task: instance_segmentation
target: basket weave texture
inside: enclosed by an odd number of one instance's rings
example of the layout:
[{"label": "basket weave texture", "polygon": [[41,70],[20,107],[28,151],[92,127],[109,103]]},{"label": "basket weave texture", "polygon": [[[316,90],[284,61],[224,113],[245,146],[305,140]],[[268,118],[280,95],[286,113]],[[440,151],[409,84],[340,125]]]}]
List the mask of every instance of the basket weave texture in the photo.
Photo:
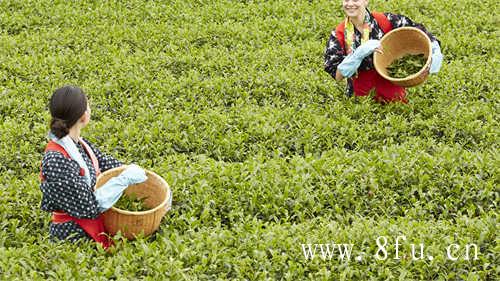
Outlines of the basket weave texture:
[{"label": "basket weave texture", "polygon": [[[131,185],[123,192],[126,194],[134,194],[139,198],[145,197],[144,204],[150,209],[145,211],[137,212],[133,212],[112,207],[103,213],[104,219],[104,225],[107,231],[110,235],[114,235],[120,230],[122,235],[129,239],[133,239],[140,234],[147,236],[151,234],[157,230],[163,217],[171,207],[171,201],[172,193],[170,188],[163,178],[151,171],[146,170],[147,180],[142,183]],[[112,178],[119,175],[127,166],[121,166],[107,171],[103,173],[97,178],[96,189],[99,188]]]},{"label": "basket weave texture", "polygon": [[[383,54],[375,52],[374,55],[374,65],[377,72],[384,78],[390,81],[394,84],[404,87],[413,87],[422,84],[428,77],[432,51],[430,39],[428,37],[423,31],[413,27],[400,27],[402,28],[393,29],[382,37],[381,44]],[[426,63],[420,71],[404,78],[395,78],[388,76],[387,67],[391,65],[396,60],[406,55],[417,55],[422,54],[427,58]]]}]

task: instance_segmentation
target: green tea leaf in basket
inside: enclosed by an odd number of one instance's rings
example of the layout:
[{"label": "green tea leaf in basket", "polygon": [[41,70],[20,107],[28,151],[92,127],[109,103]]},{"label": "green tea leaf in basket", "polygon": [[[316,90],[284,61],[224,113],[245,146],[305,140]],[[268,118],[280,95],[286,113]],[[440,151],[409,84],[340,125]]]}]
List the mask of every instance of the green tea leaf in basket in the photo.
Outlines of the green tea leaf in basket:
[{"label": "green tea leaf in basket", "polygon": [[394,61],[387,69],[389,76],[395,78],[404,78],[416,73],[421,70],[424,66],[426,62],[426,58],[425,58],[424,54],[419,54],[417,55],[407,55],[401,58]]},{"label": "green tea leaf in basket", "polygon": [[123,194],[118,201],[114,206],[116,208],[129,211],[145,211],[150,209],[150,208],[146,206],[144,202],[147,197],[137,197],[137,195],[133,193],[129,194]]}]

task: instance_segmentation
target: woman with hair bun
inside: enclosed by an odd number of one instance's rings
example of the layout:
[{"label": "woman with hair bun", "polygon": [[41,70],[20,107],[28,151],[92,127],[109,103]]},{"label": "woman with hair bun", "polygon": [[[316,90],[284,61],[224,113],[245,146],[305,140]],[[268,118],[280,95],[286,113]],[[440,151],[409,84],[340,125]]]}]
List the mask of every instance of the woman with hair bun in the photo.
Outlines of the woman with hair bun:
[{"label": "woman with hair bun", "polygon": [[49,228],[50,237],[60,240],[68,240],[72,242],[82,239],[92,239],[100,244],[106,249],[112,244],[105,232],[101,213],[111,207],[119,198],[128,185],[142,182],[146,180],[145,171],[132,164],[119,175],[94,192],[97,176],[102,172],[122,165],[122,163],[111,156],[103,153],[91,143],[80,136],[81,130],[89,123],[91,112],[86,95],[81,88],[70,86],[66,86],[56,90],[52,95],[49,104],[50,113],[52,118],[50,124],[49,141],[46,147],[41,166],[40,176],[41,182],[40,188],[43,194],[41,205],[41,209],[52,213],[52,221]]}]

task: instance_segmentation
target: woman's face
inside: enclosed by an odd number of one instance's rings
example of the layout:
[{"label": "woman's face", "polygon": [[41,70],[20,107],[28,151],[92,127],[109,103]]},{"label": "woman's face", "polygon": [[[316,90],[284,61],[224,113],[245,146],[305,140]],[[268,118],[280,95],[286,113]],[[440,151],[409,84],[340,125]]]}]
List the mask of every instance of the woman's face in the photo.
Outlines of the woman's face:
[{"label": "woman's face", "polygon": [[82,117],[82,120],[81,118],[83,125],[84,126],[85,126],[90,122],[91,112],[90,105],[87,105],[87,109]]},{"label": "woman's face", "polygon": [[343,0],[343,9],[345,13],[348,17],[355,18],[361,16],[364,12],[368,4],[368,0]]}]

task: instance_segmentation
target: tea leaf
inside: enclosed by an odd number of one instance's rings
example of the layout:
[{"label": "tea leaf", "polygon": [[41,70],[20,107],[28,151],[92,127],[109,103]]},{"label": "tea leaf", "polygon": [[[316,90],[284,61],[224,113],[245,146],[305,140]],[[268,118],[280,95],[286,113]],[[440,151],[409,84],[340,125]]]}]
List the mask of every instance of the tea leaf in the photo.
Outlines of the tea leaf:
[{"label": "tea leaf", "polygon": [[115,204],[114,207],[120,209],[134,212],[145,211],[150,209],[150,208],[146,206],[144,201],[148,198],[146,197],[137,197],[136,193],[133,193],[129,194],[123,194],[120,198]]},{"label": "tea leaf", "polygon": [[404,78],[414,74],[418,72],[422,69],[425,64],[427,59],[424,56],[424,54],[417,55],[407,55],[400,58],[391,63],[390,67],[387,67],[388,75],[394,78]]}]

